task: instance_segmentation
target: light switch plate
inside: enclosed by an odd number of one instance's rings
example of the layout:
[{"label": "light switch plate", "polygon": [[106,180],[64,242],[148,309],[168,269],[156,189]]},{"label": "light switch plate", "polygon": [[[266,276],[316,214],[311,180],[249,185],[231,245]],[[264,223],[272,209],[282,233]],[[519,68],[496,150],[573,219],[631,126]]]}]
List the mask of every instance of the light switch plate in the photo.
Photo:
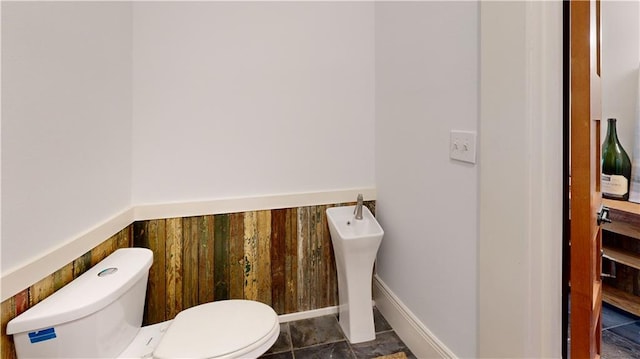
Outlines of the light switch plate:
[{"label": "light switch plate", "polygon": [[476,163],[476,132],[470,131],[451,130],[450,135],[450,158],[452,159],[470,163]]}]

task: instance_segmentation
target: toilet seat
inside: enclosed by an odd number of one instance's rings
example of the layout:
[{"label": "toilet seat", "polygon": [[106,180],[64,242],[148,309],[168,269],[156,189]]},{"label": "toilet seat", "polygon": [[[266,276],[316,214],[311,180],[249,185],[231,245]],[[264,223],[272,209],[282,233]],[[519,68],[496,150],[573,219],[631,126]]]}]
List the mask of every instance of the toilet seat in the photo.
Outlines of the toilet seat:
[{"label": "toilet seat", "polygon": [[[246,300],[227,300],[203,304],[184,310],[177,315],[164,335],[153,353],[153,357],[159,359],[192,358],[223,358],[246,357],[258,349],[267,350],[274,343],[278,336],[280,328],[277,315],[273,309],[267,305],[259,302]],[[255,355],[259,356],[262,352]]]}]

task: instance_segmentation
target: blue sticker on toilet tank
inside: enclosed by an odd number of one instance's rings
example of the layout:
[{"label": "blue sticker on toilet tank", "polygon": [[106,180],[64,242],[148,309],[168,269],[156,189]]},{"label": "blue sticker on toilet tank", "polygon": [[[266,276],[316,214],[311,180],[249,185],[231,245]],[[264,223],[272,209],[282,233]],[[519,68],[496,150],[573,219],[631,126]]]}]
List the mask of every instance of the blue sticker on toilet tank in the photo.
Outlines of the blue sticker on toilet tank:
[{"label": "blue sticker on toilet tank", "polygon": [[36,343],[48,340],[55,339],[56,337],[55,329],[52,327],[53,328],[49,328],[38,331],[28,333],[29,338],[31,343]]}]

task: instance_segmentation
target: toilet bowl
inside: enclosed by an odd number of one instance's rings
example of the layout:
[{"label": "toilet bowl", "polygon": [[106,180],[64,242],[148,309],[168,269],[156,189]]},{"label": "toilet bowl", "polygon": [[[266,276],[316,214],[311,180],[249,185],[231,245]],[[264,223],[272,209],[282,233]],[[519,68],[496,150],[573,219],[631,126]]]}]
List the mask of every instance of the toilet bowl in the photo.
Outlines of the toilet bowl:
[{"label": "toilet bowl", "polygon": [[257,358],[271,347],[277,339],[280,331],[280,326],[276,316],[275,320],[271,308],[259,302],[244,300],[226,300],[202,304],[182,311],[172,320],[141,328],[134,340],[123,352],[119,354],[117,358],[149,358],[164,359],[187,358]]},{"label": "toilet bowl", "polygon": [[182,311],[172,320],[148,326],[141,327],[148,275],[153,255],[150,250],[141,248],[119,249],[69,284],[10,321],[7,326],[7,334],[13,335],[18,358],[173,358],[256,358],[268,350],[277,340],[280,328],[277,313],[266,304],[248,300],[225,300],[202,304]]}]

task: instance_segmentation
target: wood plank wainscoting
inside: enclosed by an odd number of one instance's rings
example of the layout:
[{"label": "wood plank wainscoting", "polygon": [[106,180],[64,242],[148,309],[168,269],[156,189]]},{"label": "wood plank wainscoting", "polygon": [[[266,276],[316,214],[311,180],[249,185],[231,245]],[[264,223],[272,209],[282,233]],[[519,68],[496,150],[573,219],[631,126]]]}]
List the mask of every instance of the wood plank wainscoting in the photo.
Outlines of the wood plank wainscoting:
[{"label": "wood plank wainscoting", "polygon": [[[181,310],[200,304],[217,300],[240,298],[256,300],[271,305],[278,314],[294,313],[337,305],[337,279],[334,257],[325,212],[328,207],[354,204],[348,203],[189,217],[147,220],[135,222],[69,264],[1,303],[1,334],[0,339],[2,359],[16,359],[12,338],[6,335],[6,324],[12,319],[68,283],[117,249],[134,246],[150,248],[154,253],[154,262],[150,271],[144,317],[145,325],[172,319]],[[365,205],[375,214],[375,201],[365,201]]]}]

